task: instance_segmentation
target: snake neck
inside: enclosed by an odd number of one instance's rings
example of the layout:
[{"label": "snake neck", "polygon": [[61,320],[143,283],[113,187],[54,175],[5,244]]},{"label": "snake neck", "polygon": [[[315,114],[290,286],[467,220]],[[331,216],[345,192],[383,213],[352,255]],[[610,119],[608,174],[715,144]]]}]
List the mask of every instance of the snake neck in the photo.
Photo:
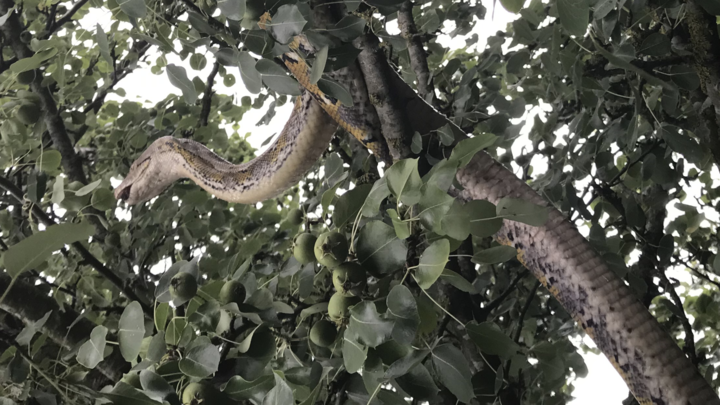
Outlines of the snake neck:
[{"label": "snake neck", "polygon": [[310,94],[305,93],[297,99],[289,120],[273,144],[263,153],[249,162],[237,165],[230,163],[199,143],[188,139],[169,138],[158,151],[164,163],[163,181],[171,182],[177,179],[187,178],[218,198],[231,202],[242,203],[254,203],[275,197],[300,180],[314,164],[326,148],[337,126]]}]

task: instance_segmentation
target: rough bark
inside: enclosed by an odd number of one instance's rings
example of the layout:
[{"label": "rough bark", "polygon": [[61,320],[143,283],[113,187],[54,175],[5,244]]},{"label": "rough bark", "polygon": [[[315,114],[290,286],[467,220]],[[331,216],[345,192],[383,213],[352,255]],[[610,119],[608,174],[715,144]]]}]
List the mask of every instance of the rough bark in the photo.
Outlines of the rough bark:
[{"label": "rough bark", "polygon": [[413,4],[410,0],[406,0],[402,5],[398,13],[398,24],[401,31],[402,35],[407,41],[410,64],[417,78],[416,84],[418,92],[423,99],[432,105],[436,105],[436,101],[432,77],[429,71],[426,54],[422,40],[418,34],[418,31],[414,21],[412,10]]}]

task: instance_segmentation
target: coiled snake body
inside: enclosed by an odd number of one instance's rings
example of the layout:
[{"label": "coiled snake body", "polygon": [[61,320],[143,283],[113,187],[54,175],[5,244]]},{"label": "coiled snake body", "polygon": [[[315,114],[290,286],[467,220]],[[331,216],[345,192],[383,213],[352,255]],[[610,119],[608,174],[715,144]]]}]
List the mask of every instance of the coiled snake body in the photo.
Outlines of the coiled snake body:
[{"label": "coiled snake body", "polygon": [[[549,220],[543,227],[533,227],[507,220],[496,237],[500,242],[518,248],[518,257],[568,310],[613,364],[640,404],[691,405],[720,404],[718,396],[672,339],[618,277],[608,267],[572,224],[557,210],[550,208]],[[334,78],[351,89],[356,104],[352,107],[343,106],[336,100],[323,94],[309,79],[309,67],[295,51],[282,55],[282,60],[304,88],[302,95],[297,98],[292,114],[278,138],[268,150],[248,163],[233,166],[197,142],[167,137],[156,140],[133,164],[126,178],[115,190],[116,197],[132,204],[143,202],[157,195],[177,179],[188,178],[219,198],[232,202],[253,203],[276,196],[296,183],[313,165],[327,146],[338,124],[351,133],[383,160],[387,160],[387,150],[380,141],[377,122],[369,119],[367,94],[357,79],[342,71]],[[464,188],[461,196],[467,199],[486,199],[494,203],[505,197],[521,198],[539,204],[548,205],[539,195],[486,153],[481,152],[474,157],[470,164],[458,172],[457,179]],[[290,47],[296,50],[304,45],[301,38],[296,38]],[[439,114],[423,103],[429,114]]]}]

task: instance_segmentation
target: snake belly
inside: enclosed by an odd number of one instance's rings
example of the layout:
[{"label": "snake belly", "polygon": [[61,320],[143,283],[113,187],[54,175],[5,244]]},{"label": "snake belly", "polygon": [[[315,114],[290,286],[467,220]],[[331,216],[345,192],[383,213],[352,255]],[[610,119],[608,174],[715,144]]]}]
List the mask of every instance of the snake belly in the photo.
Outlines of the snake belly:
[{"label": "snake belly", "polygon": [[[583,328],[618,371],[640,404],[673,405],[720,405],[720,398],[674,341],[619,277],[608,266],[572,223],[554,208],[550,208],[547,223],[539,228],[513,221],[506,221],[495,237],[501,243],[518,249],[518,258],[548,289]],[[526,184],[486,153],[482,152],[474,157],[470,164],[458,172],[457,179],[464,188],[461,197],[468,199],[485,199],[495,204],[505,197],[522,199],[543,206],[548,206],[547,202]]]}]

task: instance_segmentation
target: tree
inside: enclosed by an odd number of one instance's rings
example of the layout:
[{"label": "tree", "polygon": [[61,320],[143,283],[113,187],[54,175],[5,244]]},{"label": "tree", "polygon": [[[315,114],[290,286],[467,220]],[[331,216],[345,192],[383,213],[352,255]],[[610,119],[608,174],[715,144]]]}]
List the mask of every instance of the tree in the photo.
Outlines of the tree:
[{"label": "tree", "polygon": [[[718,6],[711,0],[499,1],[519,18],[478,50],[472,29],[485,18],[486,8],[479,2],[377,0],[330,2],[239,0],[209,1],[167,0],[44,2],[0,0],[0,113],[0,223],[3,272],[0,276],[1,403],[90,403],[100,398],[119,404],[136,403],[418,404],[567,403],[572,397],[574,380],[587,372],[581,352],[569,339],[582,332],[553,294],[569,280],[535,279],[516,256],[532,266],[534,248],[491,236],[503,225],[515,237],[529,234],[552,237],[543,203],[522,187],[512,199],[494,199],[490,185],[514,184],[500,165],[480,156],[494,156],[587,234],[590,245],[678,343],[691,363],[716,391],[718,299],[717,169],[720,159]],[[351,95],[332,78],[335,71],[345,68],[364,80],[389,156],[375,154],[341,130],[311,174],[278,198],[255,205],[230,204],[212,197],[190,182],[180,182],[149,203],[127,208],[115,201],[110,180],[120,178],[150,141],[166,135],[196,139],[234,163],[251,160],[254,151],[240,134],[224,135],[251,109],[266,109],[265,122],[300,89],[275,58],[292,36],[303,33],[320,52],[303,56],[324,78],[323,90],[341,100]],[[138,69],[149,69],[179,88],[156,105],[105,100],[110,93],[123,97],[122,80]],[[112,11],[112,30],[82,28],[80,23],[98,8]],[[255,96],[236,100],[213,90],[220,78],[227,85],[246,86]],[[439,34],[465,37],[466,47],[448,50],[436,40]],[[315,237],[331,241],[332,261],[315,254]],[[166,64],[170,53],[179,55],[185,66]],[[263,29],[257,22],[268,11],[273,23]],[[193,75],[210,63],[209,77]],[[597,310],[585,303],[568,311]],[[569,251],[554,245],[545,254]],[[576,302],[560,293],[564,305]]]}]

